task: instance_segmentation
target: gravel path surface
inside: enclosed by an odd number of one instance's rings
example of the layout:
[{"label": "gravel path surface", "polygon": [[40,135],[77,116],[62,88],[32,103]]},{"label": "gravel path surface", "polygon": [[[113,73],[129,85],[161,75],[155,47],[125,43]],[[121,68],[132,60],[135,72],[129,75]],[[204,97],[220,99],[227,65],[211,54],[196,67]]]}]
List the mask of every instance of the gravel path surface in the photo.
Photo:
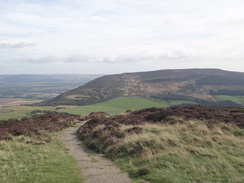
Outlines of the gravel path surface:
[{"label": "gravel path surface", "polygon": [[98,154],[91,150],[86,147],[77,137],[76,132],[79,126],[83,125],[85,123],[77,123],[76,127],[71,127],[66,129],[62,131],[60,135],[60,139],[64,142],[67,148],[73,156],[77,159],[78,163],[78,164],[81,168],[81,173],[82,175],[85,179],[85,183],[131,183],[133,182],[129,177],[127,173],[121,172],[121,170],[117,167],[109,160],[105,158],[103,154]]}]

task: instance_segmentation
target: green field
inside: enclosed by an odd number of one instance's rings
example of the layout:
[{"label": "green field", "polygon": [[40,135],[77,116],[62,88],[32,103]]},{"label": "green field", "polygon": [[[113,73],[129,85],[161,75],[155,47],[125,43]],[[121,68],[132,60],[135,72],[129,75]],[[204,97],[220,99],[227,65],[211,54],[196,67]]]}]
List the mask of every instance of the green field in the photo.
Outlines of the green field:
[{"label": "green field", "polygon": [[28,115],[31,111],[38,110],[43,110],[41,111],[48,110],[55,110],[55,107],[45,106],[46,107],[29,106],[14,106],[12,107],[4,108],[0,108],[0,120],[16,119],[20,119],[26,117],[31,117]]},{"label": "green field", "polygon": [[101,111],[106,112],[112,115],[115,115],[120,114],[126,111],[127,110],[131,110],[147,108],[155,107],[158,108],[163,108],[168,107],[174,105],[188,104],[190,103],[194,104],[194,102],[188,101],[175,100],[173,101],[167,101],[155,102],[147,99],[136,97],[120,97],[105,102],[92,105],[89,105],[80,107],[76,107],[71,109],[63,110],[60,112],[65,112],[73,114],[86,115],[92,112],[97,112]]},{"label": "green field", "polygon": [[[15,137],[10,141],[0,141],[0,182],[3,183],[47,183],[81,183],[82,181],[81,175],[75,159],[68,153],[63,143],[58,139],[57,135],[53,134],[50,134],[44,138],[48,138],[49,143],[44,140],[36,139],[31,137],[21,136]],[[40,143],[40,145],[35,145],[35,143]]]},{"label": "green field", "polygon": [[161,108],[170,106],[165,102],[160,103],[154,102],[153,101],[141,98],[133,97],[119,97],[121,98],[117,98],[101,103],[97,103],[99,104],[85,106],[72,108],[73,109],[62,110],[62,112],[66,112],[74,114],[85,115],[86,115],[92,112],[96,112],[101,111],[106,112],[112,115],[120,114],[126,111],[127,110],[141,109],[144,108],[156,107]]},{"label": "green field", "polygon": [[[4,108],[0,108],[0,120],[16,119],[20,119],[26,117],[31,117],[30,113],[33,111],[37,110],[44,111],[54,111],[72,113],[70,114],[86,115],[90,114],[92,112],[97,112],[101,111],[106,112],[112,115],[120,114],[125,112],[126,110],[130,110],[147,108],[154,107],[161,108],[168,107],[174,105],[179,105],[188,103],[192,103],[188,101],[177,101],[179,100],[171,101],[161,101],[161,103],[152,101],[151,100],[135,97],[119,97],[121,98],[116,98],[105,102],[92,105],[82,106],[65,109],[57,110],[60,106],[42,106],[44,107],[36,106],[15,106]],[[61,106],[61,108],[65,108],[68,106]]]},{"label": "green field", "polygon": [[230,100],[238,104],[244,105],[244,96],[236,96],[222,95],[215,95],[216,98],[220,101]]},{"label": "green field", "polygon": [[[153,107],[162,108],[171,106],[176,105],[188,104],[190,103],[194,104],[195,103],[190,101],[174,100],[170,100],[158,102],[155,102],[147,99],[136,97],[119,97],[121,98],[116,98],[105,102],[92,105],[82,106],[72,108],[68,109],[62,109],[58,111],[61,112],[65,112],[73,114],[83,115],[87,115],[92,112],[96,112],[101,111],[106,112],[112,115],[120,114],[125,112],[126,110],[130,110],[148,108]],[[30,117],[30,112],[36,110],[40,110],[45,111],[43,110],[57,111],[56,107],[48,106],[41,107],[35,106],[15,106],[11,107],[5,108],[0,108],[0,120],[17,119],[19,119],[25,117]],[[244,105],[244,96],[235,96],[219,95],[214,96],[220,101],[230,100],[239,104],[240,104]]]}]

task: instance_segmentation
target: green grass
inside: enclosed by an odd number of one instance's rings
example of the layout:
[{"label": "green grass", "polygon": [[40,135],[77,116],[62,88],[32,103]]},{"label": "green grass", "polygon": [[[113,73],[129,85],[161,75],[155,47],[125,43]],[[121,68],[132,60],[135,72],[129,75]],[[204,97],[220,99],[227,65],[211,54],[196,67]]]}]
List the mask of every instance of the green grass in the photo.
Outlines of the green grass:
[{"label": "green grass", "polygon": [[[15,137],[10,141],[0,141],[0,182],[9,183],[25,183],[29,182],[38,183],[81,183],[82,181],[79,169],[74,158],[66,152],[65,146],[58,140],[57,135],[52,134],[45,138],[50,139],[48,143],[42,140],[38,140],[28,137],[21,136]],[[40,143],[40,142],[45,144],[37,145],[32,144],[34,143]]]},{"label": "green grass", "polygon": [[89,105],[87,106],[77,107],[70,109],[60,111],[62,112],[66,112],[71,114],[86,115],[90,114],[92,112],[96,112],[103,111],[108,113],[112,115],[123,113],[125,111],[124,109],[108,107],[105,107],[97,105]]},{"label": "green grass", "polygon": [[121,97],[119,98],[114,99],[98,104],[101,106],[111,107],[125,109],[138,109],[142,108],[157,107],[165,107],[169,106],[165,103],[157,103],[147,99],[135,97]]},{"label": "green grass", "polygon": [[244,96],[235,96],[221,95],[215,95],[216,98],[220,101],[230,100],[238,104],[244,105]]},{"label": "green grass", "polygon": [[127,110],[140,109],[145,108],[156,107],[163,108],[161,107],[166,107],[170,106],[165,102],[163,103],[159,103],[151,101],[146,99],[135,97],[119,97],[121,98],[117,98],[101,103],[99,103],[95,105],[91,105],[79,107],[77,107],[70,109],[66,110],[62,110],[62,112],[67,112],[73,114],[86,115],[92,112],[96,112],[101,111],[106,112],[112,115],[119,114],[120,114],[126,111]]}]

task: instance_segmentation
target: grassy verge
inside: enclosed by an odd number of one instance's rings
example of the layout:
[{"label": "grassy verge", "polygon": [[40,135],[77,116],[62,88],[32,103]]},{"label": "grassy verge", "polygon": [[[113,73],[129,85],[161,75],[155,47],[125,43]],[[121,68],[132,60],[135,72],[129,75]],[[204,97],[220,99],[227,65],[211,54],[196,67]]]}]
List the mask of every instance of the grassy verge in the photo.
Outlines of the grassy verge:
[{"label": "grassy verge", "polygon": [[244,96],[235,96],[221,95],[215,95],[215,96],[219,101],[223,101],[228,100],[232,101],[238,104],[244,105]]},{"label": "grassy verge", "polygon": [[43,183],[49,182],[47,183],[78,183],[83,182],[77,165],[75,159],[68,154],[65,149],[64,145],[58,139],[56,134],[51,134],[46,136],[40,140],[40,137],[38,140],[32,137],[21,136],[17,137],[13,137],[13,140],[9,141],[0,141],[0,182],[9,183],[24,183],[28,182]]},{"label": "grassy verge", "polygon": [[106,112],[112,115],[120,114],[126,111],[127,110],[140,109],[144,108],[157,107],[161,108],[164,107],[168,107],[169,105],[165,102],[160,103],[154,102],[153,101],[141,98],[133,97],[119,97],[121,98],[117,98],[101,103],[99,103],[95,105],[91,105],[79,107],[74,108],[66,110],[62,110],[61,112],[65,112],[73,114],[86,115],[92,112],[96,112],[101,111]]}]

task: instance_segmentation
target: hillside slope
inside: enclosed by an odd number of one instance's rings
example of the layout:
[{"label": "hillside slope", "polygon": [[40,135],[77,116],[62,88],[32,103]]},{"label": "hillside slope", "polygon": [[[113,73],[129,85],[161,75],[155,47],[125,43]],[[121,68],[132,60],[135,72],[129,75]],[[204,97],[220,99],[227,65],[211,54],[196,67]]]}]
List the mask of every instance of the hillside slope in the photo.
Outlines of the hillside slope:
[{"label": "hillside slope", "polygon": [[218,100],[213,95],[244,95],[244,73],[224,71],[217,69],[184,69],[182,70],[163,70],[147,72],[129,73],[120,74],[103,76],[77,88],[60,95],[53,99],[46,102],[45,104],[50,105],[64,104],[67,105],[87,105],[105,101],[118,97],[124,96],[125,97],[141,97],[156,100],[180,100],[197,101],[197,103],[204,101],[214,102]]}]

